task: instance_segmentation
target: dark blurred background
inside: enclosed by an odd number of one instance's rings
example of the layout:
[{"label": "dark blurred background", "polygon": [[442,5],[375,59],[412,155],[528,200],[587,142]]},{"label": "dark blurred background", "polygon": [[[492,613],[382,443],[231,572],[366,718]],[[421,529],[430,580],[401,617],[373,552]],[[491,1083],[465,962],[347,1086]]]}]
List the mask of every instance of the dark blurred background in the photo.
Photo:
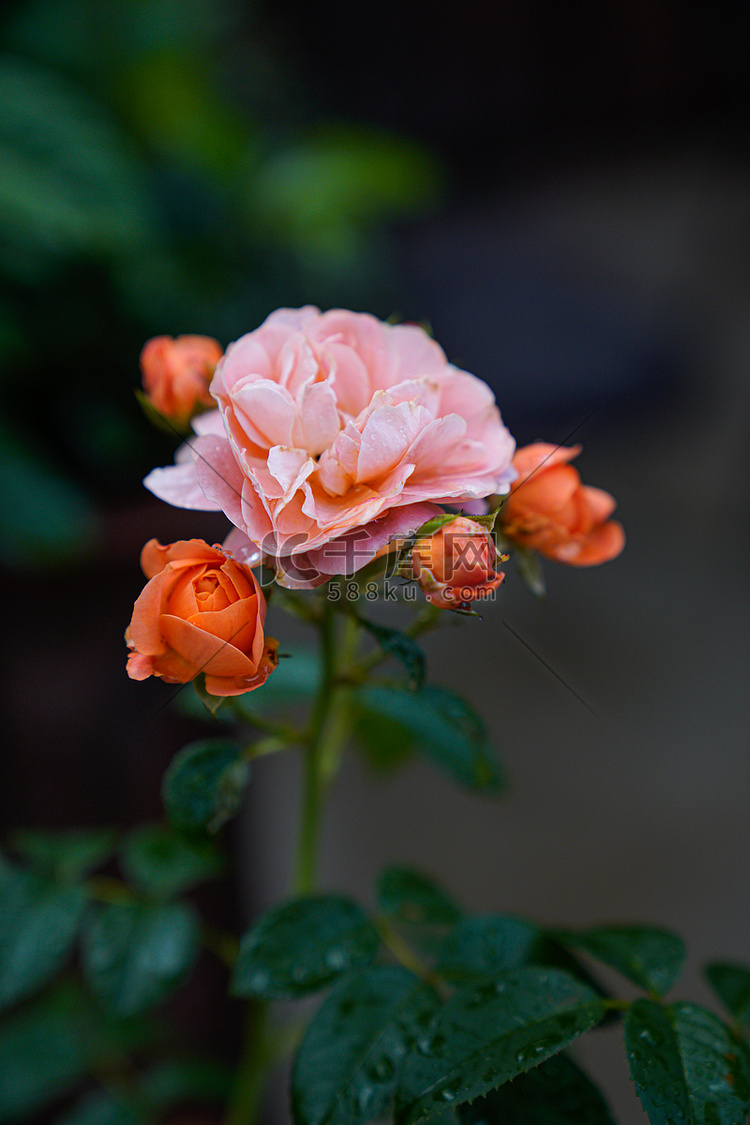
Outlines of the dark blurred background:
[{"label": "dark blurred background", "polygon": [[[362,896],[383,864],[404,859],[439,876],[475,909],[517,912],[560,925],[642,920],[675,928],[691,945],[685,993],[709,1003],[698,969],[709,956],[750,960],[747,582],[750,258],[749,31],[747,10],[663,0],[593,3],[386,2],[378,4],[161,0],[11,0],[0,15],[0,362],[0,550],[4,587],[4,721],[9,731],[0,780],[1,827],[127,824],[160,814],[159,779],[173,752],[204,729],[165,708],[165,686],[126,680],[122,634],[141,584],[137,553],[146,538],[223,537],[223,521],[160,506],[139,484],[150,467],[170,462],[175,444],[145,423],[135,398],[140,347],[152,334],[206,333],[227,344],[281,305],[343,306],[430,323],[450,358],[488,381],[517,440],[581,441],[583,478],[616,494],[630,541],[621,559],[591,572],[549,566],[547,603],[535,602],[512,570],[496,605],[430,641],[431,672],[463,689],[488,716],[513,779],[510,795],[495,804],[457,794],[424,766],[375,782],[354,759],[335,790],[324,849],[324,883]],[[234,838],[240,901],[228,891],[213,904],[236,926],[285,892],[296,803],[296,762],[279,758],[260,768]],[[198,1040],[231,1053],[238,1031],[231,1010],[211,1003],[217,973],[205,968],[181,1004]],[[602,1080],[623,1125],[645,1120],[629,1087],[622,1050],[604,1034],[581,1054]]]}]

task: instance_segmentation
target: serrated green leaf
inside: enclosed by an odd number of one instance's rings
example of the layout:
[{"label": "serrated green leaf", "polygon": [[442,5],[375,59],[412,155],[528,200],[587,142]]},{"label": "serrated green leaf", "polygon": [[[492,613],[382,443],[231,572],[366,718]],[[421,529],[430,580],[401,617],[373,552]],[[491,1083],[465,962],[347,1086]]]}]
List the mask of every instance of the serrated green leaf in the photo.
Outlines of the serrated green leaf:
[{"label": "serrated green leaf", "polygon": [[86,890],[81,886],[62,886],[29,872],[7,866],[0,877],[0,1011],[31,994],[54,977],[64,964],[71,950],[82,921],[88,898]]},{"label": "serrated green leaf", "polygon": [[650,992],[661,995],[669,991],[680,973],[685,957],[684,943],[676,934],[656,928],[640,926],[602,926],[579,931],[558,931],[553,935],[561,944],[582,949],[604,963],[615,969],[628,979]]},{"label": "serrated green leaf", "polygon": [[84,974],[93,992],[112,1012],[121,1017],[133,1016],[156,1005],[182,982],[197,956],[199,932],[194,912],[184,903],[159,904],[115,903],[102,905],[89,919],[84,929],[83,960]]},{"label": "serrated green leaf", "polygon": [[373,622],[358,616],[358,621],[374,638],[385,653],[401,663],[407,672],[409,685],[414,690],[420,690],[424,684],[426,673],[426,662],[424,654],[419,645],[402,631]]},{"label": "serrated green leaf", "polygon": [[504,775],[499,761],[491,745],[482,719],[466,701],[448,689],[428,684],[418,694],[383,685],[361,688],[354,694],[362,713],[386,714],[405,728],[416,749],[455,780],[469,789],[486,793],[499,793],[504,785]]},{"label": "serrated green leaf", "polygon": [[292,1104],[295,1125],[354,1125],[386,1116],[390,1110],[401,1068],[409,1047],[424,1031],[439,1002],[433,991],[402,967],[376,966],[346,978],[335,987],[306,1030],[295,1060],[292,1078]]},{"label": "serrated green leaf", "polygon": [[453,982],[464,983],[478,981],[510,969],[517,968],[526,963],[540,936],[540,931],[532,924],[516,918],[499,915],[483,915],[462,919],[443,941],[440,947],[435,972]]},{"label": "serrated green leaf", "polygon": [[115,835],[111,829],[85,829],[59,832],[28,830],[19,830],[12,835],[11,839],[14,849],[34,866],[51,873],[61,880],[72,881],[101,865],[109,859],[113,852]]},{"label": "serrated green leaf", "polygon": [[241,756],[240,747],[224,740],[201,740],[187,745],[175,755],[163,778],[162,795],[170,822],[176,828],[187,832],[204,831],[214,832],[238,811],[249,777],[249,765]]},{"label": "serrated green leaf", "polygon": [[712,1013],[696,1004],[680,1003],[665,1007],[643,998],[635,1002],[626,1015],[624,1033],[631,1074],[641,1101],[652,1125],[684,1125],[688,1122],[709,1125],[745,1125],[750,1108],[750,1066],[746,1049],[734,1039],[728,1028]]},{"label": "serrated green leaf", "polygon": [[379,944],[378,934],[359,907],[347,899],[334,896],[309,896],[286,902],[268,911],[242,938],[232,981],[232,994],[268,998],[295,998],[322,988],[344,973],[373,961]]},{"label": "serrated green leaf", "polygon": [[376,893],[378,904],[382,911],[403,921],[422,924],[453,925],[463,917],[463,911],[444,890],[428,876],[416,870],[398,866],[383,869],[377,880]]},{"label": "serrated green leaf", "polygon": [[741,1023],[750,1023],[750,968],[736,963],[726,962],[713,962],[705,967],[705,975],[715,991],[731,1014]]},{"label": "serrated green leaf", "polygon": [[214,841],[206,838],[186,837],[163,825],[142,825],[130,832],[121,845],[120,860],[126,878],[146,894],[156,898],[169,898],[178,896],[190,887],[220,874],[223,868],[223,858]]},{"label": "serrated green leaf", "polygon": [[459,1107],[458,1114],[461,1125],[615,1125],[602,1095],[587,1076],[566,1055],[557,1055],[527,1073],[519,1075],[512,1081],[470,1104]]},{"label": "serrated green leaf", "polygon": [[151,1120],[144,1107],[137,1104],[131,1099],[112,1091],[98,1089],[90,1094],[56,1120],[55,1125],[150,1125]]},{"label": "serrated green leaf", "polygon": [[559,970],[527,967],[503,973],[493,981],[456,992],[439,1012],[407,1058],[397,1094],[395,1121],[398,1125],[409,1125],[429,1115],[432,1109],[445,1104],[458,1105],[483,1095],[554,1055],[602,1018],[605,1009],[601,1000],[585,986]]}]

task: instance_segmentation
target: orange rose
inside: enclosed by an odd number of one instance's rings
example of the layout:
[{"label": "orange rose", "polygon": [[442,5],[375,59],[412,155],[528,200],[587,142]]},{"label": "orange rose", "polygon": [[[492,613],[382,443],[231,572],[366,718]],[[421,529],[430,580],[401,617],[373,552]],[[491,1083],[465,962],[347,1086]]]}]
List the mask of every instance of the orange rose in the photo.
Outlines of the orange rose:
[{"label": "orange rose", "polygon": [[496,551],[492,536],[483,525],[467,517],[457,516],[433,532],[417,540],[411,553],[411,570],[427,600],[441,608],[467,610],[472,601],[486,597],[501,584],[505,573],[495,571]]},{"label": "orange rose", "polygon": [[155,674],[169,683],[186,683],[204,672],[206,692],[218,696],[239,695],[261,686],[277,665],[277,641],[263,636],[266,602],[252,570],[228,557],[222,549],[195,538],[163,546],[154,538],[145,545],[141,555],[141,566],[149,581],[135,603],[132,620],[124,636],[131,650],[126,671],[131,678],[141,680]]},{"label": "orange rose", "polygon": [[608,518],[616,506],[614,498],[603,490],[583,485],[577,470],[568,464],[581,450],[580,446],[569,448],[538,442],[516,451],[513,463],[519,474],[501,508],[499,516],[503,535],[517,544],[560,562],[577,566],[597,565],[616,557],[624,547],[625,537],[622,525]]},{"label": "orange rose", "polygon": [[222,354],[222,348],[215,339],[197,335],[185,335],[173,339],[167,335],[153,338],[144,345],[140,357],[143,386],[147,398],[158,412],[182,428],[186,427],[193,415],[201,409],[217,405],[208,390],[215,367]]}]

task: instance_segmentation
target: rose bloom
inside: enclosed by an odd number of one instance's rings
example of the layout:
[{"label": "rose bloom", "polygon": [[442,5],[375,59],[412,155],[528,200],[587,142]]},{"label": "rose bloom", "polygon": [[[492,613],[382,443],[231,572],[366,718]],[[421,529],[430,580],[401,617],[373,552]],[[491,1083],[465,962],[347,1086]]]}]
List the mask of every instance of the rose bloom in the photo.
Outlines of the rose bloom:
[{"label": "rose bloom", "polygon": [[180,427],[186,427],[195,412],[215,405],[208,388],[216,366],[222,354],[222,348],[215,339],[197,335],[185,335],[173,339],[167,335],[153,338],[144,345],[140,357],[143,387],[148,399],[157,411]]},{"label": "rose bloom", "polygon": [[463,516],[458,516],[427,537],[418,539],[411,553],[411,570],[427,600],[441,608],[454,609],[468,609],[471,602],[486,597],[501,584],[505,576],[503,572],[496,572],[494,565],[497,555],[492,535],[482,524]]},{"label": "rose bloom", "polygon": [[203,671],[207,693],[218,696],[239,695],[261,686],[277,665],[276,640],[264,637],[265,599],[251,569],[233,560],[219,547],[194,539],[163,546],[154,538],[144,546],[140,563],[149,581],[135,603],[132,619],[124,637],[132,651],[128,658],[127,671],[131,678],[141,680],[155,674],[169,683],[186,683]]},{"label": "rose bloom", "polygon": [[608,518],[616,506],[614,498],[604,490],[583,485],[577,470],[567,463],[581,451],[581,446],[566,448],[538,442],[518,450],[512,462],[519,474],[499,513],[503,535],[516,543],[562,563],[579,566],[597,565],[616,557],[624,547],[625,537],[622,525]]},{"label": "rose bloom", "polygon": [[411,533],[440,511],[436,504],[470,501],[507,491],[516,474],[511,463],[515,443],[502,421],[490,388],[476,377],[449,364],[441,348],[417,325],[388,325],[367,314],[306,308],[274,312],[260,327],[231,345],[217,366],[211,389],[220,411],[197,418],[199,437],[178,454],[178,465],[149,473],[145,485],[159,497],[178,506],[223,511],[238,530],[228,542],[239,558],[259,550],[274,563],[280,583],[310,587],[332,575],[361,569],[390,539]]}]

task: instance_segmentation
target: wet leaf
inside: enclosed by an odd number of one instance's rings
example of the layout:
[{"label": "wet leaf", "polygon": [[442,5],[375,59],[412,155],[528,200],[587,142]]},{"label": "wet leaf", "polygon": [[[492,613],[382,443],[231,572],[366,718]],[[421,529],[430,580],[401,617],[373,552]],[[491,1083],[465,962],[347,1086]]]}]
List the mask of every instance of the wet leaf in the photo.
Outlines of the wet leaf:
[{"label": "wet leaf", "polygon": [[458,1117],[462,1125],[615,1125],[602,1095],[587,1076],[569,1059],[561,1053],[482,1098],[459,1108]]},{"label": "wet leaf", "polygon": [[379,945],[378,934],[359,907],[349,900],[333,896],[311,896],[292,900],[270,910],[242,937],[232,983],[234,995],[270,998],[295,998],[320,989],[344,973],[372,961]]},{"label": "wet leaf", "polygon": [[559,1052],[581,1033],[601,1020],[605,1006],[591,990],[559,970],[526,967],[502,974],[492,981],[456,992],[438,1013],[407,1059],[396,1098],[396,1125],[409,1125],[429,1115],[432,1110],[447,1103],[456,1106],[489,1092]]},{"label": "wet leaf", "polygon": [[744,1125],[750,1106],[750,1066],[745,1048],[733,1038],[728,1028],[711,1012],[695,1004],[680,1003],[665,1007],[646,999],[636,1001],[625,1017],[624,1033],[631,1074],[641,1101],[652,1125],[686,1125],[693,1122],[708,1125]]},{"label": "wet leaf", "polygon": [[154,898],[169,898],[178,896],[191,887],[221,873],[224,863],[223,858],[213,840],[200,837],[184,837],[162,824],[141,825],[129,833],[123,842],[120,852],[120,859],[124,874],[133,885]]},{"label": "wet leaf", "polygon": [[178,752],[165,773],[162,786],[162,796],[170,822],[176,828],[187,832],[204,831],[214,832],[236,813],[242,800],[250,773],[248,764],[241,756],[240,748],[234,744],[223,740],[201,740],[188,745]]},{"label": "wet leaf", "polygon": [[684,943],[676,934],[656,928],[641,926],[603,926],[579,931],[556,931],[552,936],[563,945],[582,949],[646,990],[661,995],[669,991],[680,973],[685,957]]},{"label": "wet leaf", "polygon": [[367,969],[341,981],[321,1007],[307,1029],[295,1059],[292,1080],[292,1103],[295,1125],[351,1125],[384,1117],[390,1113],[395,1088],[410,1045],[423,1033],[439,1001],[433,991],[401,967],[379,966]]},{"label": "wet leaf", "polygon": [[705,974],[715,991],[732,1015],[741,1023],[750,1023],[750,969],[744,965],[728,962],[715,962],[706,966]]},{"label": "wet leaf", "polygon": [[406,922],[429,924],[454,924],[462,918],[463,914],[460,908],[440,886],[428,876],[416,870],[398,866],[385,868],[378,878],[376,891],[378,904],[383,912]]}]

